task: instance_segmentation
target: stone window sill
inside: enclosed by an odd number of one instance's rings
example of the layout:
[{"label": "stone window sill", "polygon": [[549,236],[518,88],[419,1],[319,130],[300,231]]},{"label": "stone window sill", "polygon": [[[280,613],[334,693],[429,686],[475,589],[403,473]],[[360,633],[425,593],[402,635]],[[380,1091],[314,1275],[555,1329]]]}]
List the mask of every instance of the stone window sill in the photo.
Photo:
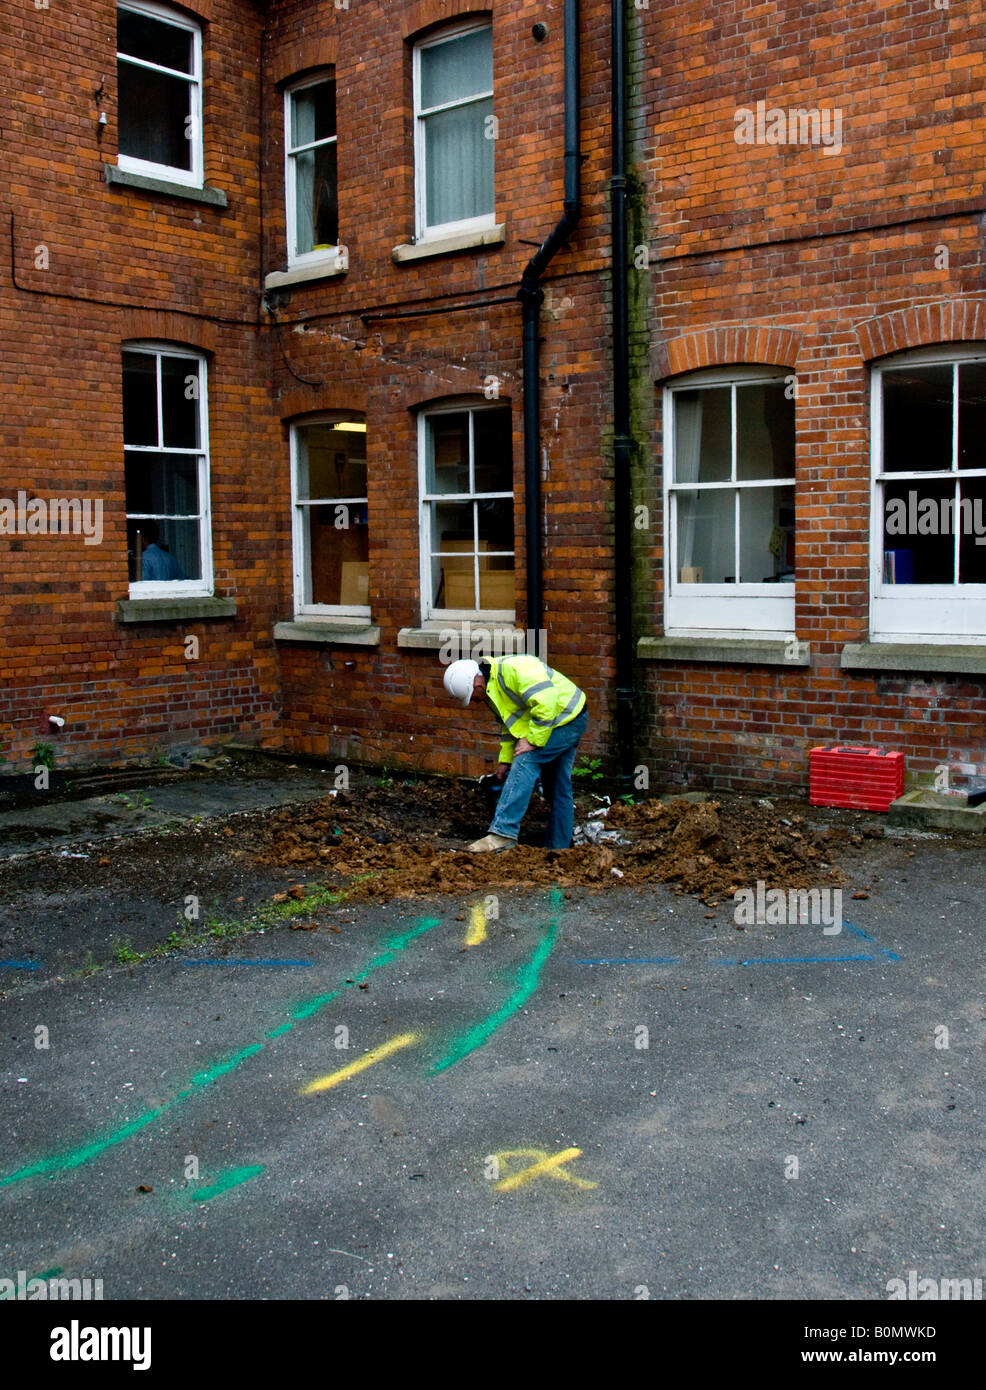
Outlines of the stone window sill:
[{"label": "stone window sill", "polygon": [[398,245],[392,249],[392,256],[394,262],[399,264],[442,255],[459,251],[502,244],[505,240],[505,224],[499,224],[495,226],[432,239],[424,239],[415,243]]},{"label": "stone window sill", "polygon": [[333,257],[321,262],[269,273],[264,279],[264,290],[272,290],[342,276],[348,272],[348,258]]},{"label": "stone window sill", "polygon": [[[524,650],[523,642],[526,638],[526,633],[502,622],[484,623],[481,617],[467,621],[452,621],[434,628],[428,627],[403,628],[398,631],[397,644],[399,648],[437,651],[448,645],[455,635],[463,633],[473,646],[482,646],[485,653],[489,647],[490,654],[516,654]],[[522,639],[519,647],[517,639]]]},{"label": "stone window sill", "polygon": [[209,186],[199,188],[135,173],[121,169],[116,164],[103,163],[107,186],[120,186],[174,197],[223,208],[227,207],[227,195],[220,189]]},{"label": "stone window sill", "polygon": [[117,620],[122,623],[159,622],[180,622],[199,619],[217,619],[235,617],[237,610],[236,600],[210,597],[189,597],[185,598],[161,599],[120,600],[117,604]]},{"label": "stone window sill", "polygon": [[641,660],[727,664],[772,665],[792,667],[810,667],[811,648],[808,642],[798,642],[796,656],[789,656],[790,642],[785,639],[660,637],[643,637],[637,643],[637,656]]},{"label": "stone window sill", "polygon": [[841,655],[841,666],[843,670],[876,671],[896,671],[922,674],[926,673],[986,675],[986,643],[975,645],[955,644],[951,645],[921,642],[908,643],[864,642],[844,645]]},{"label": "stone window sill", "polygon": [[275,641],[284,641],[330,645],[377,646],[380,641],[380,628],[371,624],[351,624],[320,622],[298,620],[276,623],[273,634]]}]

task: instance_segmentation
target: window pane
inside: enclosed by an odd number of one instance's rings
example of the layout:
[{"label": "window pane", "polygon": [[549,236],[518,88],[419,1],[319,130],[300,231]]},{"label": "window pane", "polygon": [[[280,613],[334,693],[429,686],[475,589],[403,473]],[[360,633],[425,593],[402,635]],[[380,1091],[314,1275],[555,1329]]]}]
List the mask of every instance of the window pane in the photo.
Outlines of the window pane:
[{"label": "window pane", "polygon": [[187,137],[188,119],[191,114],[192,84],[183,79],[162,74],[121,62],[118,66],[119,90],[118,124],[119,130],[119,152],[127,156],[186,171],[192,170],[192,141]]},{"label": "window pane", "polygon": [[136,453],[126,452],[125,459],[126,510],[128,514],[171,515],[188,517],[199,515],[198,480],[198,456]]},{"label": "window pane", "polygon": [[315,235],[315,250],[338,244],[337,165],[337,147],[335,142],[318,148],[315,152],[314,191]]},{"label": "window pane", "polygon": [[299,428],[297,432],[297,453],[298,465],[297,494],[299,498],[365,498],[367,494],[366,437],[363,431],[343,430],[327,423]]},{"label": "window pane", "polygon": [[336,144],[332,143],[294,156],[296,213],[295,254],[300,255],[338,245],[337,168]]},{"label": "window pane", "polygon": [[795,472],[795,424],[794,401],[785,397],[785,382],[780,381],[736,387],[737,415],[737,478],[741,480],[793,477]]},{"label": "window pane", "polygon": [[884,485],[884,582],[903,584],[952,584],[954,580],[955,541],[950,506],[954,501],[956,486],[955,481],[942,479]]},{"label": "window pane", "polygon": [[740,564],[739,583],[774,582],[783,579],[788,582],[794,579],[794,487],[778,488],[748,488],[740,491]]},{"label": "window pane", "polygon": [[952,393],[953,369],[951,364],[886,370],[883,374],[884,471],[926,471],[952,468]]},{"label": "window pane", "polygon": [[198,363],[186,358],[162,356],[162,402],[164,446],[178,448],[198,448],[200,444],[199,423],[199,394],[200,380]]},{"label": "window pane", "polygon": [[443,553],[433,568],[435,591],[434,604],[438,607],[475,609],[477,605],[475,578],[475,548],[473,524],[473,503],[432,503],[432,548]]},{"label": "window pane", "polygon": [[515,580],[513,559],[506,557],[494,557],[485,564],[481,564],[479,578],[480,591],[479,602],[480,609],[513,609],[515,604]]},{"label": "window pane", "polygon": [[291,148],[336,136],[336,85],[334,80],[328,80],[291,95]]},{"label": "window pane", "polygon": [[440,112],[427,118],[425,126],[426,156],[426,219],[429,227],[492,213],[494,207],[494,140],[486,138],[486,117],[492,114],[492,98],[469,105]]},{"label": "window pane", "polygon": [[986,468],[986,361],[959,364],[959,468],[981,469]]},{"label": "window pane", "polygon": [[315,151],[307,151],[292,157],[295,182],[295,254],[302,255],[311,252],[314,247],[315,169]]},{"label": "window pane", "polygon": [[675,393],[675,481],[680,483],[727,481],[731,475],[731,391],[727,388],[679,391]]},{"label": "window pane", "polygon": [[189,30],[150,16],[119,8],[117,16],[117,47],[120,52],[191,75],[194,70],[194,34]]},{"label": "window pane", "polygon": [[513,491],[512,434],[511,413],[509,408],[476,411],[473,416],[474,442],[474,484],[476,493]]},{"label": "window pane", "polygon": [[430,417],[426,424],[426,492],[434,494],[469,493],[469,417],[467,412],[457,412]]},{"label": "window pane", "polygon": [[128,445],[157,446],[160,442],[158,438],[156,358],[150,354],[123,352],[123,421],[124,443]]},{"label": "window pane", "polygon": [[961,583],[986,584],[986,478],[969,478],[960,483],[960,561],[959,578]]},{"label": "window pane", "polygon": [[131,582],[161,582],[201,579],[200,539],[199,521],[164,519],[157,520],[128,520],[128,553],[129,575]]},{"label": "window pane", "polygon": [[514,505],[512,499],[483,500],[477,503],[479,546],[480,551],[512,551],[514,547]]},{"label": "window pane", "polygon": [[433,519],[432,544],[433,551],[449,554],[454,553],[474,552],[474,511],[472,502],[431,503]]},{"label": "window pane", "polygon": [[369,602],[369,564],[368,521],[366,504],[349,506],[343,515],[335,506],[303,508],[307,533],[310,569],[308,602],[328,605],[367,606]]},{"label": "window pane", "polygon": [[676,493],[678,574],[678,583],[712,583],[735,582],[735,489]]},{"label": "window pane", "polygon": [[492,42],[492,29],[486,28],[420,50],[420,94],[421,108],[425,109],[479,93],[491,92],[493,87]]}]

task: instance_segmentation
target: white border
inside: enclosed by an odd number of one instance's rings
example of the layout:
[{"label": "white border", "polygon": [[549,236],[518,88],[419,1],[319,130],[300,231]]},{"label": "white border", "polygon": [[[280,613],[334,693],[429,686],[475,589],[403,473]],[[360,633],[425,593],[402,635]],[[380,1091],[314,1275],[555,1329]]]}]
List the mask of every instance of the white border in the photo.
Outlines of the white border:
[{"label": "white border", "polygon": [[171,69],[158,66],[116,51],[117,61],[182,78],[190,83],[192,90],[190,112],[192,119],[190,144],[192,155],[192,167],[190,171],[122,154],[117,150],[117,165],[122,170],[196,188],[202,188],[204,183],[204,163],[202,133],[202,35],[201,26],[192,19],[153,0],[119,0],[116,9],[139,13],[193,33],[193,74],[178,73]]},{"label": "white border", "polygon": [[[344,618],[368,620],[372,612],[369,605],[336,605],[305,603],[306,590],[310,589],[310,551],[303,522],[303,508],[313,503],[325,505],[367,504],[369,533],[369,497],[362,498],[298,499],[298,432],[309,427],[337,424],[349,420],[366,422],[362,411],[333,411],[304,417],[289,424],[293,590],[295,618]],[[369,490],[369,472],[367,478],[367,493]]]},{"label": "white border", "polygon": [[[125,453],[144,452],[151,454],[187,454],[198,458],[200,565],[202,577],[198,580],[142,581],[129,583],[129,596],[133,599],[152,599],[211,596],[214,591],[212,556],[212,519],[211,514],[207,360],[203,354],[164,343],[137,341],[121,344],[121,374],[123,353],[130,352],[154,356],[157,360],[158,436],[162,440],[161,356],[181,358],[198,363],[200,447],[192,450],[161,446],[136,446],[124,444],[124,495],[126,475]],[[130,513],[125,513],[125,520],[130,520]]]},{"label": "white border", "polygon": [[882,382],[884,371],[902,367],[986,360],[986,344],[944,344],[893,354],[870,367],[871,497],[870,548],[870,640],[874,642],[979,645],[986,644],[986,584],[918,585],[885,584],[883,580],[883,542],[884,526],[882,481],[934,481],[958,476],[978,477],[983,470],[956,470],[958,425],[953,379],[953,467],[951,471],[921,472],[916,480],[910,472],[883,473]]},{"label": "white border", "polygon": [[[421,622],[446,621],[454,623],[480,617],[484,623],[513,623],[516,609],[458,609],[438,608],[433,605],[431,563],[432,559],[431,514],[430,505],[432,501],[475,501],[478,494],[431,494],[427,492],[426,435],[428,420],[442,414],[466,413],[470,416],[469,439],[470,480],[473,479],[474,457],[474,441],[473,414],[488,410],[499,409],[510,411],[512,440],[513,412],[509,401],[496,401],[480,404],[471,398],[462,402],[448,402],[438,407],[420,410],[418,417],[419,533],[419,574],[421,601]],[[510,500],[515,503],[515,494],[513,488],[510,492],[480,494],[484,498]],[[478,556],[474,556],[474,584],[478,593]],[[516,528],[515,524],[514,568],[512,572],[516,581]],[[511,483],[514,475],[512,449],[511,450]]]},{"label": "white border", "polygon": [[[461,233],[491,228],[496,225],[496,141],[494,145],[493,210],[480,216],[446,223],[429,225],[427,221],[426,192],[427,187],[426,161],[425,119],[420,112],[420,54],[423,49],[434,47],[472,32],[489,29],[492,37],[492,22],[488,20],[457,25],[414,45],[413,54],[413,92],[416,242],[420,243]],[[473,97],[460,99],[449,105],[460,106],[472,101],[489,99],[494,96],[495,85],[489,92],[477,93]]]},{"label": "white border", "polygon": [[[677,391],[787,380],[795,375],[780,369],[751,365],[693,372],[677,377],[664,387],[662,409],[664,444],[662,459],[662,484],[664,527],[664,635],[671,637],[739,637],[768,640],[795,638],[795,583],[683,584],[677,583],[677,540],[675,491],[672,486],[674,469],[675,429],[674,395]],[[763,480],[766,487],[796,486],[796,478]],[[736,460],[735,411],[732,412],[731,473]],[[758,484],[744,483],[746,489]],[[703,485],[692,485],[691,491]]]},{"label": "white border", "polygon": [[[327,249],[301,253],[296,252],[297,223],[296,218],[296,165],[291,144],[291,104],[294,97],[305,89],[335,80],[334,68],[326,67],[316,74],[310,74],[287,87],[284,92],[285,203],[287,244],[287,262],[289,269],[320,265],[331,266],[341,264],[344,259],[344,245],[342,241]],[[336,144],[337,156],[336,198],[338,207],[338,103],[336,113],[336,135],[307,148],[318,148],[325,144]]]}]

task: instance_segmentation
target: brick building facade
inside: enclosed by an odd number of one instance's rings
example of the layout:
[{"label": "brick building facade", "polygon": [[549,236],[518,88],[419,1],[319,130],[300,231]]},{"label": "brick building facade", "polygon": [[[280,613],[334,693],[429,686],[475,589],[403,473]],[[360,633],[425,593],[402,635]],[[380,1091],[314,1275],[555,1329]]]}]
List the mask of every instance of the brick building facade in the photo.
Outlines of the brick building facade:
[{"label": "brick building facade", "polygon": [[[525,266],[562,211],[564,118],[562,0],[197,0],[189,5],[93,0],[81,17],[56,0],[0,20],[9,108],[0,155],[9,201],[10,270],[0,286],[3,461],[0,497],[102,501],[101,537],[1,522],[3,647],[0,713],[7,770],[25,768],[51,713],[66,719],[55,752],[66,765],[238,740],[330,758],[476,773],[492,748],[482,712],[450,709],[438,682],[450,628],[527,628],[520,285]],[[982,761],[986,623],[975,536],[955,543],[950,577],[944,539],[890,545],[877,511],[906,484],[974,500],[986,315],[981,265],[986,19],[965,5],[899,4],[669,6],[627,2],[635,730],[623,760],[661,782],[804,783],[809,746],[837,737],[906,751],[911,772]],[[540,325],[543,600],[548,658],[587,690],[595,717],[586,751],[615,755],[616,628],[610,223],[611,5],[581,0],[581,216],[573,238],[546,270]],[[932,462],[904,468],[898,451],[909,436]]]}]

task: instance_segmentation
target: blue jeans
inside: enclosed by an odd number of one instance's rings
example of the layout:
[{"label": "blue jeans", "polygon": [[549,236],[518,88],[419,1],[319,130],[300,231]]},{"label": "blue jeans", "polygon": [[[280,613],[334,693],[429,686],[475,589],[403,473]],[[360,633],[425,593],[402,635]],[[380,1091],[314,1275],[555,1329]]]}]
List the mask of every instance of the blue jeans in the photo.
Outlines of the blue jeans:
[{"label": "blue jeans", "polygon": [[571,845],[574,821],[574,801],[572,783],[572,771],[579,743],[587,726],[588,716],[585,708],[575,719],[553,730],[545,746],[515,756],[499,797],[499,803],[489,832],[516,840],[536,782],[540,775],[544,793],[551,806],[545,844],[548,849],[568,849]]}]

